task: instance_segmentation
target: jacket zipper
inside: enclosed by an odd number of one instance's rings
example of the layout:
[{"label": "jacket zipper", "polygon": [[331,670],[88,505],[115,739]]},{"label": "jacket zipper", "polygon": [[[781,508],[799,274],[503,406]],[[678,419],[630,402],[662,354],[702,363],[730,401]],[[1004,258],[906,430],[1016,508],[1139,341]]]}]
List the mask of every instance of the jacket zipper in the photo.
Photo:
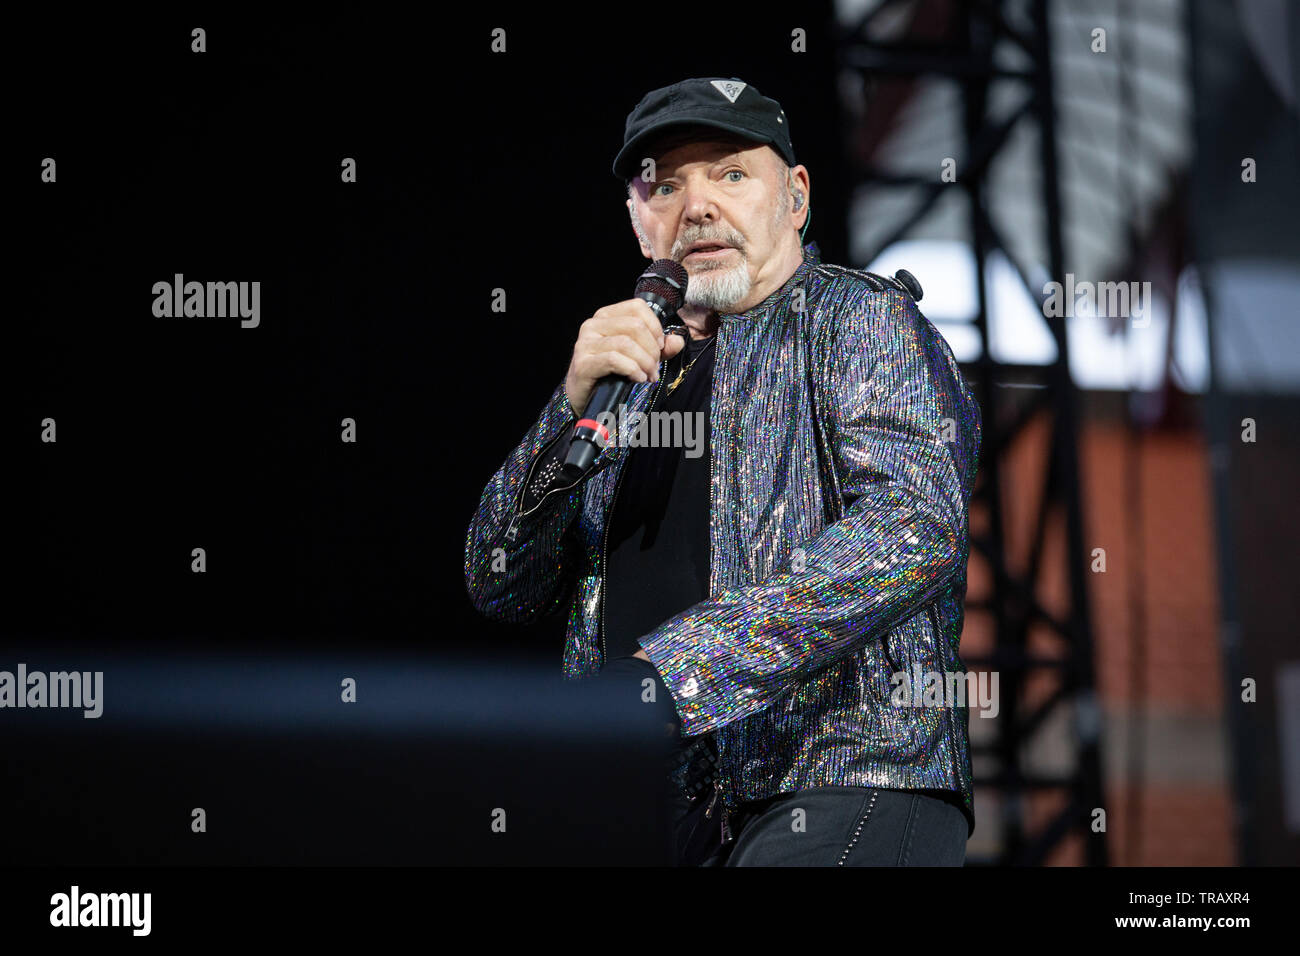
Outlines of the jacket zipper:
[{"label": "jacket zipper", "polygon": [[[710,427],[709,470],[710,484],[709,509],[710,529],[709,538],[710,598],[712,594],[714,559],[712,520],[714,512],[714,458],[711,425]],[[710,805],[706,810],[706,819],[710,816],[715,803],[721,801],[720,821],[721,825],[721,844],[725,845],[731,838],[728,812],[720,781],[715,778],[713,795]],[[712,393],[718,379],[715,371],[720,367],[719,357],[722,346],[722,332],[725,324],[719,322],[713,358],[715,373],[712,377],[711,389],[710,416],[713,410]],[[719,750],[719,765],[721,762],[721,754]],[[717,773],[721,775],[720,765]]]},{"label": "jacket zipper", "polygon": [[[602,666],[606,663],[605,610],[607,599],[606,580],[607,576],[608,537],[618,493],[627,469],[625,460],[617,478],[606,515],[602,543],[600,574],[600,611],[599,632]],[[666,370],[667,362],[664,358],[660,360],[658,380],[655,384],[647,411],[652,411],[659,394]]]},{"label": "jacket zipper", "polygon": [[841,490],[834,465],[834,460],[824,438],[822,417],[817,407],[815,386],[812,379],[811,352],[811,331],[805,323],[803,332],[806,345],[805,352],[805,375],[809,390],[809,401],[814,427],[814,441],[819,457],[819,469],[823,461],[829,474],[831,489],[830,497],[831,523],[842,518],[844,510]]},{"label": "jacket zipper", "polygon": [[926,607],[928,617],[932,626],[935,643],[937,649],[939,646],[939,642],[942,638],[941,631],[933,603],[931,601]]},{"label": "jacket zipper", "polygon": [[713,792],[705,811],[705,818],[710,819],[716,806],[720,809],[720,820],[721,844],[725,844],[731,841],[732,837],[728,812],[720,784],[715,781]]}]

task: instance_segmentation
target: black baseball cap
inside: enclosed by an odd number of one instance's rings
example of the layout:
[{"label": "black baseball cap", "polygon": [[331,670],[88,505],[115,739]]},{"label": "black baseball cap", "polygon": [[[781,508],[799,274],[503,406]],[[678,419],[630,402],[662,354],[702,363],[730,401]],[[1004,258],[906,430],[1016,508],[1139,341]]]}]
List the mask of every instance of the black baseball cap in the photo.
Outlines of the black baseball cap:
[{"label": "black baseball cap", "polygon": [[613,162],[613,175],[625,181],[633,178],[641,171],[641,163],[651,142],[671,127],[702,126],[723,130],[774,148],[790,166],[796,165],[787,119],[778,101],[762,96],[756,87],[734,78],[696,78],[684,80],[646,94],[626,119],[624,144]]}]

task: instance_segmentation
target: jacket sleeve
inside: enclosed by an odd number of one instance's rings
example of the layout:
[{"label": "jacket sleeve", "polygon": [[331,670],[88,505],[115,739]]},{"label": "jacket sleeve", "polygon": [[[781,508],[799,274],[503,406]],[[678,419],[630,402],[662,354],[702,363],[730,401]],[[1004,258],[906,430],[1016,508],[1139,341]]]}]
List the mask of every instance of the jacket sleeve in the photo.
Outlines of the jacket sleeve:
[{"label": "jacket sleeve", "polygon": [[577,549],[570,531],[580,509],[581,485],[601,466],[599,461],[582,481],[571,483],[557,472],[564,437],[571,435],[576,421],[562,381],[552,394],[540,417],[488,482],[468,528],[465,546],[465,584],[473,606],[488,618],[513,623],[527,623],[559,608],[575,576]]},{"label": "jacket sleeve", "polygon": [[804,547],[804,560],[761,583],[723,591],[667,620],[639,642],[669,688],[681,718],[684,737],[705,733],[765,709],[811,677],[919,611],[964,572],[968,550],[967,510],[979,446],[979,413],[948,347],[909,296],[891,288],[879,293],[857,286],[834,297],[819,325],[820,344],[811,353],[825,356],[825,367],[811,369],[816,402],[845,507],[841,516]]}]

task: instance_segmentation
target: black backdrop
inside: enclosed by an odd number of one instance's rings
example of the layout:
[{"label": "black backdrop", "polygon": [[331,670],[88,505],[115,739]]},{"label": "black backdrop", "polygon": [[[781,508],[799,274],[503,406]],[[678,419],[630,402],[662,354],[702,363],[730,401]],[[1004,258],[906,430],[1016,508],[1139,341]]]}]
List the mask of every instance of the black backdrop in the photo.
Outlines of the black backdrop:
[{"label": "black backdrop", "polygon": [[[286,23],[207,12],[90,20],[40,13],[11,27],[14,113],[6,173],[17,199],[10,231],[17,243],[6,377],[14,388],[1,421],[9,454],[11,594],[4,617],[5,638],[27,648],[89,643],[200,648],[249,641],[285,649],[399,647],[560,662],[563,621],[516,629],[479,618],[463,592],[463,536],[484,484],[563,378],[579,323],[601,305],[626,298],[643,263],[627,221],[621,184],[608,172],[628,112],[645,91],[690,75],[738,76],[783,102],[798,156],[810,168],[815,215],[808,235],[830,261],[844,262],[843,153],[830,47],[830,4],[812,3],[778,16],[735,6],[701,9],[690,23],[675,15],[449,12],[417,20],[319,14]],[[261,325],[243,329],[237,319],[154,318],[152,285],[178,273],[194,281],[261,281]],[[357,160],[357,183],[339,181],[343,157]],[[342,418],[356,419],[357,443],[340,442]],[[206,548],[207,573],[190,571],[192,548]],[[39,181],[44,157],[57,160],[57,183]],[[791,52],[793,28],[807,30],[808,53]],[[190,51],[193,27],[206,29],[207,52]],[[57,421],[57,443],[40,442],[43,419]],[[506,53],[490,52],[494,27],[506,29]],[[507,312],[491,312],[492,289],[506,289]]]}]

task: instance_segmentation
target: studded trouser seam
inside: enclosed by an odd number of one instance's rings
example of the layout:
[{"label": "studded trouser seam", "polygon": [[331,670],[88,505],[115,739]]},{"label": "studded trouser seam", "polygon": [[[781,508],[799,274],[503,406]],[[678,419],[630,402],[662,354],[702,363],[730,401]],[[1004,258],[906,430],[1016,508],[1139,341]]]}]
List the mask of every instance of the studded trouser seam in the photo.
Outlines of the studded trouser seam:
[{"label": "studded trouser seam", "polygon": [[873,790],[870,801],[864,814],[857,825],[850,841],[837,864],[839,866],[843,866],[849,855],[859,838],[861,832],[871,814],[878,795],[878,791]]}]

